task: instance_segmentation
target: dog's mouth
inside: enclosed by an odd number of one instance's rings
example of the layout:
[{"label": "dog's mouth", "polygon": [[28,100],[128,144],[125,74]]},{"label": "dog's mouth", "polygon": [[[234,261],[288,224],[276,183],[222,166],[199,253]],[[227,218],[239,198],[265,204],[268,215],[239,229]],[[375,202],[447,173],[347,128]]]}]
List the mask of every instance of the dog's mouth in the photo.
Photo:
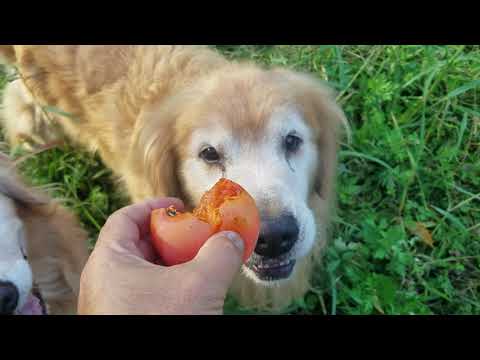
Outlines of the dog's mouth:
[{"label": "dog's mouth", "polygon": [[26,302],[23,306],[23,307],[19,309],[16,311],[16,315],[43,315],[43,309],[39,298],[32,294],[30,294]]},{"label": "dog's mouth", "polygon": [[28,298],[25,304],[19,309],[14,313],[17,315],[47,315],[46,307],[41,295],[36,289],[33,289]]},{"label": "dog's mouth", "polygon": [[246,264],[249,269],[253,271],[258,278],[263,281],[276,281],[285,279],[289,277],[293,271],[296,261],[296,260],[291,258],[289,254],[275,258],[267,258],[258,255],[254,253]]}]

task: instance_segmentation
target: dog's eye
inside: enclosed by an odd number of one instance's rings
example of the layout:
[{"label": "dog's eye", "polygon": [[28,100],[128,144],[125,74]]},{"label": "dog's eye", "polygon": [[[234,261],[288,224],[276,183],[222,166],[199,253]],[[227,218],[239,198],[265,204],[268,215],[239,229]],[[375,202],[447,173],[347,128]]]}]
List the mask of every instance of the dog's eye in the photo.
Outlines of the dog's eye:
[{"label": "dog's eye", "polygon": [[220,156],[217,151],[214,147],[209,146],[202,150],[199,155],[200,157],[201,158],[208,163],[215,163],[219,161],[220,160]]},{"label": "dog's eye", "polygon": [[297,136],[292,134],[290,134],[285,138],[285,142],[284,145],[287,153],[294,153],[298,151],[303,142],[303,140]]}]

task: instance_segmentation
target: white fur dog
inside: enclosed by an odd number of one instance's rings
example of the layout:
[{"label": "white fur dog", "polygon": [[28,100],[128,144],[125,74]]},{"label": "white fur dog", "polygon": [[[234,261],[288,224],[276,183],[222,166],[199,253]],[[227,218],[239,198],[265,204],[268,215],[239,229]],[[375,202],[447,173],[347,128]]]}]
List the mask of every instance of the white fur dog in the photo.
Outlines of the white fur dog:
[{"label": "white fur dog", "polygon": [[53,314],[75,314],[76,310],[80,275],[88,256],[86,232],[81,228],[75,217],[64,208],[39,191],[26,186],[18,176],[13,162],[4,155],[0,153],[0,314],[17,314],[30,315]]},{"label": "white fur dog", "polygon": [[27,313],[40,314],[43,312],[37,299],[31,294],[32,290],[33,277],[32,272],[26,258],[26,247],[25,230],[22,222],[17,215],[14,202],[7,196],[0,192],[0,314],[19,313]]}]

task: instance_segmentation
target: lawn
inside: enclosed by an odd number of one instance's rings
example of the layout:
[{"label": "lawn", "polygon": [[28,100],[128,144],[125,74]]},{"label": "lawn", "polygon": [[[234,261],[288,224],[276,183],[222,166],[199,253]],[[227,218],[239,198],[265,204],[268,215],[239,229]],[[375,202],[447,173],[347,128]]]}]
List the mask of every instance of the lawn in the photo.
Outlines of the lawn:
[{"label": "lawn", "polygon": [[[312,290],[284,312],[306,314],[480,314],[480,46],[283,46],[224,45],[216,47],[230,58],[253,60],[266,65],[284,66],[313,73],[336,88],[352,128],[352,139],[343,141],[338,170],[338,212],[332,230],[332,239],[322,263],[314,274]],[[22,172],[36,185],[46,185],[78,214],[91,235],[91,246],[109,213],[126,203],[108,171],[97,157],[68,148],[47,150],[22,162]],[[245,313],[249,310],[238,309],[230,298],[225,307],[228,312]],[[5,73],[0,71],[0,89],[8,80]]]}]

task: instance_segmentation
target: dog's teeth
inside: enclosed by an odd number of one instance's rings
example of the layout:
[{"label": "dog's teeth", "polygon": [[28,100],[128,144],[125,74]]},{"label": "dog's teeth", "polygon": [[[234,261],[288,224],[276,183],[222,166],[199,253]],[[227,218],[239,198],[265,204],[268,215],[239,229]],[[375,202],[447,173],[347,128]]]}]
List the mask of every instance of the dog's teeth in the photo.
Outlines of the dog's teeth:
[{"label": "dog's teeth", "polygon": [[290,264],[291,260],[290,259],[280,260],[271,260],[265,259],[265,260],[261,262],[254,265],[253,265],[255,270],[260,271],[273,268],[286,266]]}]

